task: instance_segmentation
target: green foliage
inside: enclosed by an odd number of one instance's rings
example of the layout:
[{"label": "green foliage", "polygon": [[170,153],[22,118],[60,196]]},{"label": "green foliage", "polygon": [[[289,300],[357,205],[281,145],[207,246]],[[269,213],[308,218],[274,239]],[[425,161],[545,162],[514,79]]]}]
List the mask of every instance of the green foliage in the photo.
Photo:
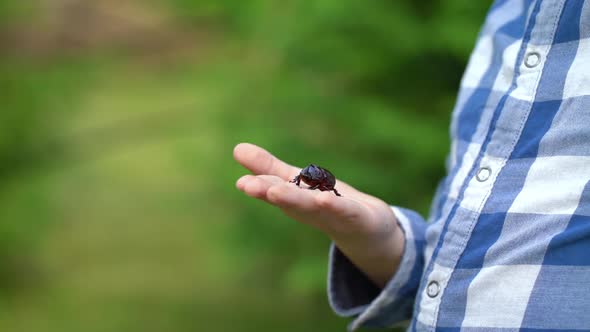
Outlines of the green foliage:
[{"label": "green foliage", "polygon": [[[448,125],[460,77],[489,3],[460,0],[436,1],[271,0],[244,1],[175,0],[158,3],[174,20],[160,29],[182,29],[182,45],[161,55],[152,48],[133,48],[126,52],[104,46],[79,52],[4,59],[0,68],[3,107],[0,117],[0,290],[11,297],[1,302],[0,326],[27,331],[260,331],[343,331],[346,321],[335,317],[326,306],[325,290],[328,239],[316,231],[287,219],[280,211],[238,193],[233,182],[245,172],[231,158],[232,147],[241,140],[259,144],[286,161],[301,166],[313,162],[328,168],[343,180],[390,203],[414,209],[426,215],[435,186],[444,174],[444,159],[448,151]],[[192,37],[201,35],[212,31],[210,43],[193,45]],[[0,16],[9,15],[12,5],[2,4]]]},{"label": "green foliage", "polygon": [[37,1],[0,1],[0,27],[5,26],[10,24],[19,18],[29,17],[39,9]]}]

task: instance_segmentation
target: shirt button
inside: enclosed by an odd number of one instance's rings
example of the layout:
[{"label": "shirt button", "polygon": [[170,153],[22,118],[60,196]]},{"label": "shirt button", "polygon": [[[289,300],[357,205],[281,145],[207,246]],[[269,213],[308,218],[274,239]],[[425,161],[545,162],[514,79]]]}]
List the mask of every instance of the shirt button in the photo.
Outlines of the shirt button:
[{"label": "shirt button", "polygon": [[529,68],[533,68],[537,66],[541,61],[541,57],[539,53],[537,52],[530,52],[526,54],[525,59],[525,66]]},{"label": "shirt button", "polygon": [[439,283],[436,281],[430,281],[430,282],[427,287],[427,289],[426,291],[428,296],[432,298],[436,297],[439,293],[440,289]]},{"label": "shirt button", "polygon": [[489,167],[485,166],[483,167],[482,167],[477,171],[476,178],[479,182],[484,182],[489,179],[489,178],[491,174],[491,170]]}]

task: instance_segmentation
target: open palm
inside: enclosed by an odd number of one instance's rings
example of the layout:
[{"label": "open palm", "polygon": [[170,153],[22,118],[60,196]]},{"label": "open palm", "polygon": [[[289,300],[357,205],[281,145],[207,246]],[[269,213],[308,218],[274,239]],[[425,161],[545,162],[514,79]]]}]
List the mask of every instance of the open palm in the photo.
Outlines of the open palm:
[{"label": "open palm", "polygon": [[253,144],[241,143],[234,148],[234,158],[243,166],[255,174],[242,176],[236,183],[237,188],[252,197],[260,199],[280,208],[290,217],[300,222],[319,228],[330,236],[350,236],[362,234],[369,235],[381,234],[389,229],[395,221],[393,213],[387,204],[378,198],[362,193],[344,182],[338,181],[335,186],[342,195],[338,197],[331,191],[303,190],[288,181],[298,175],[301,169],[290,165],[280,160],[265,150]]}]

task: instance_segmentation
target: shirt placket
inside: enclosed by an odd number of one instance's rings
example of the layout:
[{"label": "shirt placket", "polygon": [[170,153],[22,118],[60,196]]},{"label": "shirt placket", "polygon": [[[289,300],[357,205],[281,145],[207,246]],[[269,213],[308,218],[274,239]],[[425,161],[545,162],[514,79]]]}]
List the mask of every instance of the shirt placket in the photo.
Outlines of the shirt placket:
[{"label": "shirt placket", "polygon": [[[503,98],[514,98],[527,102],[520,107],[516,107],[506,110],[506,105],[500,101],[501,106],[496,110],[498,119],[502,116],[502,112],[519,112],[516,117],[520,119],[507,134],[497,135],[490,129],[488,142],[481,150],[466,179],[467,184],[462,191],[462,199],[457,202],[461,209],[470,211],[469,218],[465,218],[465,213],[460,217],[453,215],[449,222],[449,230],[444,236],[455,237],[455,242],[461,242],[461,250],[445,250],[443,235],[439,241],[440,250],[437,257],[431,260],[422,281],[419,296],[419,310],[416,318],[420,326],[434,330],[438,318],[440,306],[446,288],[454,270],[447,266],[455,266],[469,238],[485,204],[492,192],[493,187],[498,175],[504,167],[528,117],[541,76],[544,60],[549,52],[550,42],[545,45],[521,44],[517,61],[517,69],[512,85]],[[486,154],[486,147],[500,147],[497,151],[504,151],[504,154],[493,156]],[[553,1],[554,5],[561,10],[564,1]],[[447,264],[438,264],[442,259],[446,260]],[[550,39],[554,32],[545,36]],[[453,264],[448,264],[450,259]]]}]

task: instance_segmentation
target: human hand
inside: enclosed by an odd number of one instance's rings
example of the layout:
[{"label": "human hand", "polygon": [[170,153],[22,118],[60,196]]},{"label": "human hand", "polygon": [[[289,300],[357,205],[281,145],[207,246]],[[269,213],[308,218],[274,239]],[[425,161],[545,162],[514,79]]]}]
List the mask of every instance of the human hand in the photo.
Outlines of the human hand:
[{"label": "human hand", "polygon": [[334,241],[342,252],[377,284],[383,286],[396,270],[403,249],[404,239],[390,206],[378,198],[361,192],[341,181],[337,181],[336,187],[342,195],[340,197],[329,191],[305,190],[287,182],[297,176],[301,169],[290,165],[273,156],[267,151],[253,144],[241,143],[234,148],[234,159],[254,174],[242,176],[236,183],[237,188],[249,196],[262,200],[281,209],[286,215],[301,223],[310,225],[324,232]]}]

